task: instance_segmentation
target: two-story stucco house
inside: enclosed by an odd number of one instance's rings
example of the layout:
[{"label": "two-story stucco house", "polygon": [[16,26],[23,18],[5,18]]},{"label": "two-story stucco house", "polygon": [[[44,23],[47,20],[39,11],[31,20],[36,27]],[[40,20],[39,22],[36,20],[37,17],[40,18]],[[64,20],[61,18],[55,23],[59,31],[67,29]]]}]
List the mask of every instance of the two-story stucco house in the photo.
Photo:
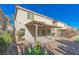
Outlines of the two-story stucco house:
[{"label": "two-story stucco house", "polygon": [[15,21],[15,25],[14,23],[15,27],[15,31],[16,41],[17,39],[17,33],[19,30],[24,31],[24,36],[23,37],[30,43],[35,43],[35,41],[41,41],[43,43],[47,41],[47,40],[51,40],[53,36],[52,35],[52,28],[56,27],[55,26],[54,24],[53,26],[53,19],[50,18],[35,12],[21,7],[20,6],[16,6],[16,10]]}]

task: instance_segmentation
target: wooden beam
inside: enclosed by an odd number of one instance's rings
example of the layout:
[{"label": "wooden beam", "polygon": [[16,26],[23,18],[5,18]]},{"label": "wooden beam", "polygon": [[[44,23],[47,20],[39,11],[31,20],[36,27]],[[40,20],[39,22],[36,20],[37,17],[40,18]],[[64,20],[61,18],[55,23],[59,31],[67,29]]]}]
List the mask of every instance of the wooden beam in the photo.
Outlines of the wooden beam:
[{"label": "wooden beam", "polygon": [[37,41],[38,33],[38,26],[39,25],[35,24],[36,29],[35,30],[35,43]]},{"label": "wooden beam", "polygon": [[52,39],[52,28],[50,29],[51,31],[51,41]]}]

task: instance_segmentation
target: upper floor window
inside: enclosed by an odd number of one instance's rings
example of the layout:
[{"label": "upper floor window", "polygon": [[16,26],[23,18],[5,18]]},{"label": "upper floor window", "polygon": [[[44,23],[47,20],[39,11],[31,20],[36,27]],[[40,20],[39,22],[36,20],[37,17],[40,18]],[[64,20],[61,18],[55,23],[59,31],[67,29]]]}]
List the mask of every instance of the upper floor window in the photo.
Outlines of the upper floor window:
[{"label": "upper floor window", "polygon": [[34,17],[33,13],[29,12],[27,14],[27,19],[33,19]]}]

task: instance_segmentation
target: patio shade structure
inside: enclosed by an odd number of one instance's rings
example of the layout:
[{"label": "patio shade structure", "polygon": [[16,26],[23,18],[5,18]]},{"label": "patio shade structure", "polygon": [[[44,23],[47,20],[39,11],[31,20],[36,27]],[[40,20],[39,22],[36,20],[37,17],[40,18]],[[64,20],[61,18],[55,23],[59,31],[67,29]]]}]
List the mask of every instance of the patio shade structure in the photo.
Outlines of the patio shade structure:
[{"label": "patio shade structure", "polygon": [[[27,24],[24,25],[34,25],[35,27],[35,42],[37,38],[38,40],[38,28],[39,26],[43,27],[54,28],[61,28],[61,27],[53,25],[48,25],[43,22],[36,21],[32,21]],[[52,29],[51,31],[51,40],[52,38]]]}]

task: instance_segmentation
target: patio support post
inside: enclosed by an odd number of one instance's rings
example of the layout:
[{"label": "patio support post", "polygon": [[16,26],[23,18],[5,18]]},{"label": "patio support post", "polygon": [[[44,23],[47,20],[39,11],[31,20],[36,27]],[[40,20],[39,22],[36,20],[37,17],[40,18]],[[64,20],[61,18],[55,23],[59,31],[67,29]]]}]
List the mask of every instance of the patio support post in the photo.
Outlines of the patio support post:
[{"label": "patio support post", "polygon": [[36,29],[35,30],[35,43],[37,41],[38,33],[38,26],[39,25],[35,24]]},{"label": "patio support post", "polygon": [[59,28],[60,36],[61,38],[61,28]]},{"label": "patio support post", "polygon": [[51,33],[51,41],[52,39],[52,28],[50,29]]}]

